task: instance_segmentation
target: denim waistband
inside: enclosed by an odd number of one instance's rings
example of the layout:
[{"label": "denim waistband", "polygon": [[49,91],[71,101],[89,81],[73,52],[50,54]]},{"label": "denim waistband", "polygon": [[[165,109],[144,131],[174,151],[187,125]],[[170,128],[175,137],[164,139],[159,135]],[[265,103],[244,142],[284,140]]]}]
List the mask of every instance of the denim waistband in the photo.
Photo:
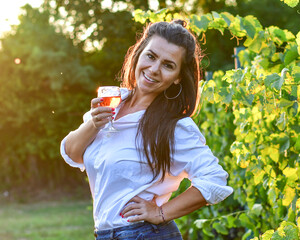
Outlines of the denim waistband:
[{"label": "denim waistband", "polygon": [[[104,230],[99,230],[95,229],[94,234],[96,238],[99,237],[99,239],[131,239],[131,237],[152,233],[155,234],[159,234],[164,233],[163,229],[169,232],[169,230],[174,231],[173,229],[173,225],[177,226],[176,225],[174,221],[169,221],[171,222],[167,222],[156,225],[148,222],[143,222],[135,223],[130,225]],[[180,233],[177,227],[176,226],[175,232],[178,232],[178,236]],[[164,225],[170,225],[171,228],[170,228]]]},{"label": "denim waistband", "polygon": [[144,227],[142,228],[146,230],[151,229],[155,230],[154,231],[159,227],[167,224],[169,222],[162,223],[157,225],[146,222],[140,222],[138,223],[133,223],[133,224],[121,227],[114,228],[110,229],[102,230],[98,230],[96,227],[94,232],[99,235],[105,235],[110,233],[113,232],[128,231],[133,230],[137,228]]}]

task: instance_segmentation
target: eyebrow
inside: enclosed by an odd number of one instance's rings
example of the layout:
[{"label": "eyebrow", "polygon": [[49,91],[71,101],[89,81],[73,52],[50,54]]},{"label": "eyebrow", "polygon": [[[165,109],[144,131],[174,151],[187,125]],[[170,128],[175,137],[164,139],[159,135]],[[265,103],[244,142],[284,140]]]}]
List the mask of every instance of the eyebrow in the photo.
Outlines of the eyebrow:
[{"label": "eyebrow", "polygon": [[[168,63],[176,65],[174,66],[176,67],[177,66],[175,62],[170,60],[163,60]],[[155,52],[150,49],[147,51],[151,52],[156,58],[158,56]]]}]

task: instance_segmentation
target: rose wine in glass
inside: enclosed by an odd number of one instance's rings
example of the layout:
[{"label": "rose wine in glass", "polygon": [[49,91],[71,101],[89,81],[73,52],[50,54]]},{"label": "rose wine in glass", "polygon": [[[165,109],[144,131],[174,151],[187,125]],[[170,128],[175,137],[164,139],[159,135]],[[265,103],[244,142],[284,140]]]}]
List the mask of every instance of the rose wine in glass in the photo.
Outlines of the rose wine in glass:
[{"label": "rose wine in glass", "polygon": [[[100,106],[110,107],[115,108],[118,106],[121,101],[121,97],[120,88],[116,86],[105,86],[103,87],[99,87],[98,90],[98,97],[103,98],[103,102],[100,103]],[[114,128],[112,119],[111,117],[107,127],[103,128],[102,131],[114,132],[119,131]]]}]

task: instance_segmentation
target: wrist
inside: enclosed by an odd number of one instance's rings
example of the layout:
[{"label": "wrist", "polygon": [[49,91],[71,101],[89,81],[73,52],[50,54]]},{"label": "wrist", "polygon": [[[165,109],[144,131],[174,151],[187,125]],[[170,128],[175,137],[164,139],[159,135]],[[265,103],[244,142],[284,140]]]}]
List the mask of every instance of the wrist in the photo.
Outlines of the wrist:
[{"label": "wrist", "polygon": [[98,131],[102,128],[96,126],[93,120],[91,119],[86,123],[89,124],[93,132],[100,132]]},{"label": "wrist", "polygon": [[159,206],[159,210],[160,214],[159,214],[161,218],[161,223],[165,223],[166,221],[164,213],[163,208],[162,206]]}]

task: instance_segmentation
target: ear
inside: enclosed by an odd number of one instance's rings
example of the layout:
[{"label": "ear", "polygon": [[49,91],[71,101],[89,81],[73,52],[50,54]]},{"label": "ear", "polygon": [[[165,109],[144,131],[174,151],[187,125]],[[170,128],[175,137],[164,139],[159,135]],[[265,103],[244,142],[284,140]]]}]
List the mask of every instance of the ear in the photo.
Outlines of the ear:
[{"label": "ear", "polygon": [[179,78],[175,80],[174,83],[176,85],[180,83],[181,81],[181,79]]}]

